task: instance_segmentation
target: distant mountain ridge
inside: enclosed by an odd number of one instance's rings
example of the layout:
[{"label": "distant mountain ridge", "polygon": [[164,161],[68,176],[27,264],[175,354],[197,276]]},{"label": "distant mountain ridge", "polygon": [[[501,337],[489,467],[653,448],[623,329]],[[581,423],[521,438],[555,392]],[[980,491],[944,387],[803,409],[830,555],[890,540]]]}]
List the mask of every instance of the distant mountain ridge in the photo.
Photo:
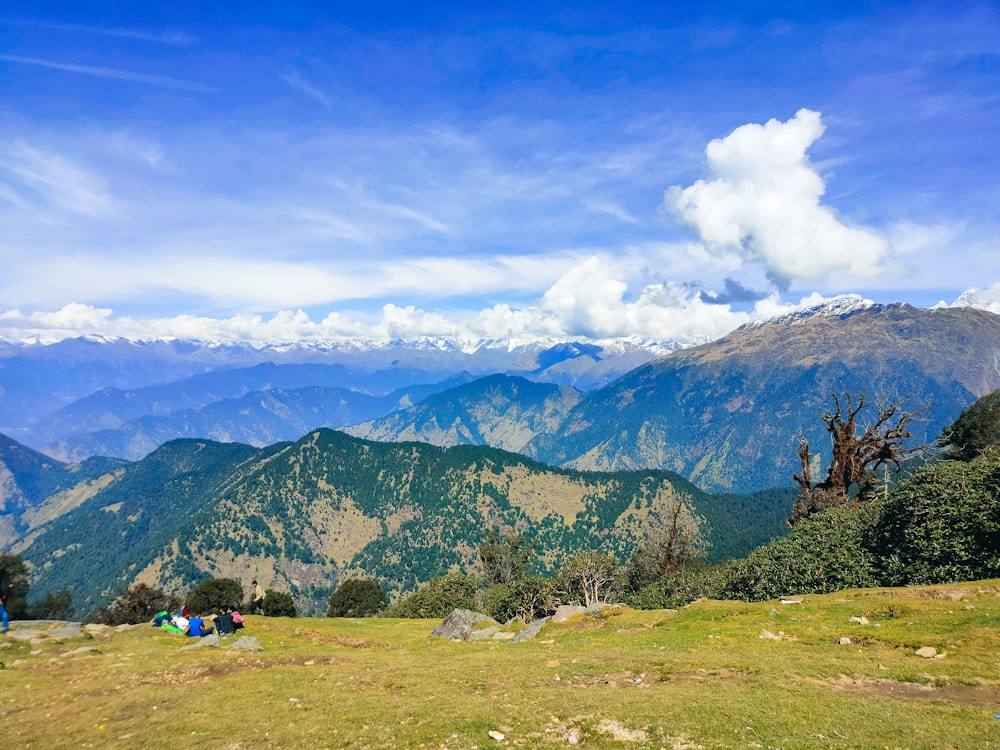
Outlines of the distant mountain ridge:
[{"label": "distant mountain ridge", "polygon": [[166,416],[184,409],[199,410],[213,402],[245,396],[248,392],[272,388],[337,387],[381,397],[402,389],[434,385],[466,374],[470,379],[501,372],[584,389],[597,387],[670,349],[668,344],[643,341],[611,341],[600,344],[549,343],[513,346],[508,342],[480,342],[468,351],[447,340],[378,343],[368,342],[262,347],[171,341],[137,342],[91,338],[65,340],[51,345],[19,345],[0,341],[0,430],[37,449],[97,430],[116,429],[129,420],[149,416]]}]

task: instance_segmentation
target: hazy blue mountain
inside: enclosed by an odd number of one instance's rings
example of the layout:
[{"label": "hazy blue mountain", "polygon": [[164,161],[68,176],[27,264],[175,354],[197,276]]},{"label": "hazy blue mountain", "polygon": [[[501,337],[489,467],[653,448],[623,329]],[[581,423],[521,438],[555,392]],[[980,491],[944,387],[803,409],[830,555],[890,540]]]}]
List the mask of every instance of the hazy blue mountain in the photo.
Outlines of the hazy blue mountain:
[{"label": "hazy blue mountain", "polygon": [[235,441],[261,446],[283,440],[294,440],[318,426],[339,427],[367,420],[403,408],[433,393],[472,379],[464,372],[439,383],[415,385],[384,395],[372,395],[343,387],[321,386],[296,387],[304,383],[340,383],[354,380],[343,367],[326,365],[281,365],[265,364],[242,370],[226,370],[195,376],[181,382],[126,391],[108,388],[61,409],[21,439],[60,460],[73,461],[97,454],[137,460],[168,440],[185,437],[202,437],[222,441]]},{"label": "hazy blue mountain", "polygon": [[[124,421],[115,428],[75,434],[43,447],[46,453],[62,460],[72,461],[95,455],[112,456],[136,461],[166,442],[178,438],[205,438],[221,442],[240,442],[259,447],[282,441],[293,440],[318,427],[338,428],[374,418],[404,407],[431,394],[468,380],[469,376],[459,375],[443,383],[411,387],[382,396],[374,396],[342,388],[310,387],[287,390],[276,387],[248,393],[240,398],[211,401],[199,409],[182,409],[163,416],[142,416]],[[69,433],[73,424],[77,429],[97,422],[81,408],[74,422],[64,422],[63,429]]]},{"label": "hazy blue mountain", "polygon": [[479,342],[462,349],[452,342],[436,340],[381,343],[359,342],[255,348],[245,345],[166,341],[138,342],[84,338],[47,345],[19,345],[0,341],[0,430],[38,449],[74,435],[118,428],[130,420],[148,416],[166,416],[185,409],[199,410],[211,403],[273,388],[289,390],[313,386],[348,389],[380,397],[400,389],[427,386],[464,376],[479,377],[501,372],[584,389],[600,386],[669,349],[671,345],[652,342],[609,342],[605,345],[561,343],[511,346],[509,341]]},{"label": "hazy blue mountain", "polygon": [[365,423],[345,428],[345,432],[357,436],[380,441],[416,440],[440,446],[450,446],[463,444],[486,445],[522,453],[526,445],[539,434],[549,434],[560,427],[569,411],[582,397],[582,392],[569,387],[538,383],[523,378],[504,375],[492,375],[433,395],[411,407]]}]

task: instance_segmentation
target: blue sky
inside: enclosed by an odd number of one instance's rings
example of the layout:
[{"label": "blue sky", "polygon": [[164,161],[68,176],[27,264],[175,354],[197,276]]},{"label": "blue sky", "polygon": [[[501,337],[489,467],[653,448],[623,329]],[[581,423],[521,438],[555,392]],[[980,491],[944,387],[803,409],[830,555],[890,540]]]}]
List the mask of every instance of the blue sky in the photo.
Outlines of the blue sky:
[{"label": "blue sky", "polygon": [[529,5],[300,3],[36,3],[0,10],[0,337],[50,339],[83,333],[286,341],[359,337],[638,338],[687,342],[720,336],[743,322],[848,292],[880,302],[952,303],[972,287],[976,303],[1000,311],[1000,253],[996,207],[1000,203],[1000,9],[996,3],[533,3]]}]

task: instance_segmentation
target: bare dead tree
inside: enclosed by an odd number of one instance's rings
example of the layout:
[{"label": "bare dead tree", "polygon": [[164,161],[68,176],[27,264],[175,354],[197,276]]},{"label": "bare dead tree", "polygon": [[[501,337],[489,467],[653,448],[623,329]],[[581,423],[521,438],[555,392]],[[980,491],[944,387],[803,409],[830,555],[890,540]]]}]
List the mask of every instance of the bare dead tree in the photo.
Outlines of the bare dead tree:
[{"label": "bare dead tree", "polygon": [[926,411],[926,407],[916,410],[903,409],[904,397],[892,400],[880,394],[875,403],[876,418],[866,426],[860,425],[859,416],[871,405],[865,393],[853,394],[845,391],[841,394],[831,393],[835,408],[821,415],[831,439],[832,455],[826,478],[817,485],[812,485],[811,468],[812,455],[807,440],[802,436],[797,454],[801,461],[802,472],[792,476],[800,488],[799,497],[788,521],[790,525],[805,516],[833,505],[856,505],[867,496],[880,467],[897,473],[906,458],[922,450],[926,446],[907,446],[906,441],[913,437],[908,425]]}]

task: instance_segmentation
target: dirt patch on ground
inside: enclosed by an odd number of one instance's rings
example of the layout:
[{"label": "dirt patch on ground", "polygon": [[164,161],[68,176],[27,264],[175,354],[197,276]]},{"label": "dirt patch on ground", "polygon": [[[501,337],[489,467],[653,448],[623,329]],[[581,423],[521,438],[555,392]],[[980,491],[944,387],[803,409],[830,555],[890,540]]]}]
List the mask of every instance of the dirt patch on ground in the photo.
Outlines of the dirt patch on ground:
[{"label": "dirt patch on ground", "polygon": [[299,635],[309,639],[313,643],[334,644],[345,648],[362,649],[389,649],[388,644],[362,637],[356,636],[336,636],[304,628],[296,628],[294,631],[296,635]]},{"label": "dirt patch on ground", "polygon": [[1000,705],[1000,685],[994,684],[970,685],[933,685],[864,678],[851,678],[845,676],[832,683],[831,687],[835,690],[854,693],[875,698],[911,698],[935,700],[944,700],[961,705],[990,708]]}]

